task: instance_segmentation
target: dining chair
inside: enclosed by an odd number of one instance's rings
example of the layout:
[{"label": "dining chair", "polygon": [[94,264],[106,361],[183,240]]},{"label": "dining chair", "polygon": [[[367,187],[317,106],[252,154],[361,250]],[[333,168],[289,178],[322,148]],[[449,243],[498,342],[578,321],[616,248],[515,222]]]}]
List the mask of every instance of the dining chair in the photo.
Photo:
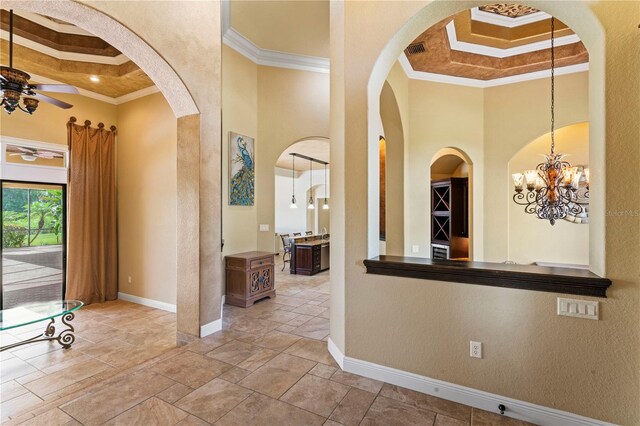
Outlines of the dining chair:
[{"label": "dining chair", "polygon": [[309,236],[313,235],[313,231],[305,231],[305,236]]}]

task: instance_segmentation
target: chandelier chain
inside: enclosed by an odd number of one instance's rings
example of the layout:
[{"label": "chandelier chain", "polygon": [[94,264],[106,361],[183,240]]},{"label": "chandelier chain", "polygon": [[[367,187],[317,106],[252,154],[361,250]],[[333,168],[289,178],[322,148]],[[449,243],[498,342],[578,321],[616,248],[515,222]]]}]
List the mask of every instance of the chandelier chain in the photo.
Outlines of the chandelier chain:
[{"label": "chandelier chain", "polygon": [[555,72],[555,60],[554,41],[555,19],[554,17],[551,17],[551,154],[553,155],[555,152],[555,135],[554,131],[555,125]]}]

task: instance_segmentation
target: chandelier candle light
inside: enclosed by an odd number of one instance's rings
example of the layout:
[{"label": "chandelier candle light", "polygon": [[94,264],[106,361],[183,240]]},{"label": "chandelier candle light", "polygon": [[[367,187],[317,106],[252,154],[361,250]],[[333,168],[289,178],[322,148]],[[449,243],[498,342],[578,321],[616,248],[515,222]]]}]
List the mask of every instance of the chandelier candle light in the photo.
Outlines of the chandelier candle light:
[{"label": "chandelier candle light", "polygon": [[[515,186],[515,193],[512,198],[516,204],[523,206],[526,213],[535,215],[540,219],[548,220],[552,226],[557,220],[565,218],[569,215],[579,215],[585,211],[584,202],[578,202],[579,185],[583,172],[586,182],[586,191],[580,194],[581,200],[589,200],[589,168],[580,169],[563,160],[564,154],[555,152],[555,63],[554,40],[555,18],[551,16],[551,145],[550,154],[545,154],[545,162],[538,164],[535,170],[527,170],[522,173],[516,173],[512,175]],[[527,192],[522,188],[526,185]]]}]

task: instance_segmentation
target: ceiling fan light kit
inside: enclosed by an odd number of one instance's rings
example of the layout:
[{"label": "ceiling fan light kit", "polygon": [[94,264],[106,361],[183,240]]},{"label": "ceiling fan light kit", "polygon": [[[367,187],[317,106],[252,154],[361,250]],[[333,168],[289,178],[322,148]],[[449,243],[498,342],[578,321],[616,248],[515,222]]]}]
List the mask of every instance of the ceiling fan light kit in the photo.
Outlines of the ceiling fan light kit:
[{"label": "ceiling fan light kit", "polygon": [[31,115],[38,107],[40,100],[44,101],[65,109],[71,108],[73,106],[67,103],[36,92],[36,90],[41,90],[77,94],[78,90],[72,86],[62,84],[58,85],[49,84],[45,85],[30,84],[29,81],[31,77],[28,73],[13,67],[13,10],[10,10],[10,15],[9,24],[10,28],[9,35],[9,67],[4,66],[0,67],[0,91],[2,94],[0,105],[8,114],[12,114],[16,109],[20,110]]}]

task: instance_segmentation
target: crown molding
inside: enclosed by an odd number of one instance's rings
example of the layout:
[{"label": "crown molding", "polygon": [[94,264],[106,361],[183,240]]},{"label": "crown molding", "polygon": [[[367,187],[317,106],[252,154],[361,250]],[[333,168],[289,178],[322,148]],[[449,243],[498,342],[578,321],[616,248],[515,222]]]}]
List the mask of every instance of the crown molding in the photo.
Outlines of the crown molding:
[{"label": "crown molding", "polygon": [[[119,105],[146,96],[159,92],[158,87],[154,85],[118,97],[111,97],[81,88],[77,88],[80,95],[94,99],[114,105]],[[38,75],[31,74],[32,79],[39,83],[46,84],[66,84],[59,81]]]},{"label": "crown molding", "polygon": [[[60,51],[36,42],[21,36],[14,34],[14,42],[19,45],[60,60],[94,63],[109,65],[122,65],[130,60],[122,54],[112,57],[71,52]],[[9,40],[9,32],[0,29],[0,37],[5,40]]]},{"label": "crown molding", "polygon": [[[450,21],[446,26],[446,31],[451,51],[452,50],[500,58],[505,58],[518,55],[551,48],[551,40],[545,40],[505,49],[497,48],[478,44],[458,41],[454,21]],[[580,42],[580,38],[575,34],[562,37],[555,38],[555,46],[557,47]]]},{"label": "crown molding", "polygon": [[259,65],[285,68],[312,72],[329,73],[329,60],[325,58],[301,55],[282,52],[265,49],[259,47],[232,28],[229,28],[222,39],[224,43],[253,62]]},{"label": "crown molding", "polygon": [[531,14],[515,18],[504,16],[494,13],[482,11],[477,7],[471,8],[471,20],[509,28],[513,28],[551,18],[551,15],[541,11],[536,13]]},{"label": "crown molding", "polygon": [[[533,80],[551,77],[551,70],[545,70],[505,77],[488,80],[483,80],[453,76],[447,75],[416,71],[412,67],[404,53],[402,53],[398,59],[407,77],[411,79],[471,87],[482,88],[487,88]],[[555,75],[565,75],[574,73],[585,72],[589,70],[589,63],[585,63],[555,68]]]}]

